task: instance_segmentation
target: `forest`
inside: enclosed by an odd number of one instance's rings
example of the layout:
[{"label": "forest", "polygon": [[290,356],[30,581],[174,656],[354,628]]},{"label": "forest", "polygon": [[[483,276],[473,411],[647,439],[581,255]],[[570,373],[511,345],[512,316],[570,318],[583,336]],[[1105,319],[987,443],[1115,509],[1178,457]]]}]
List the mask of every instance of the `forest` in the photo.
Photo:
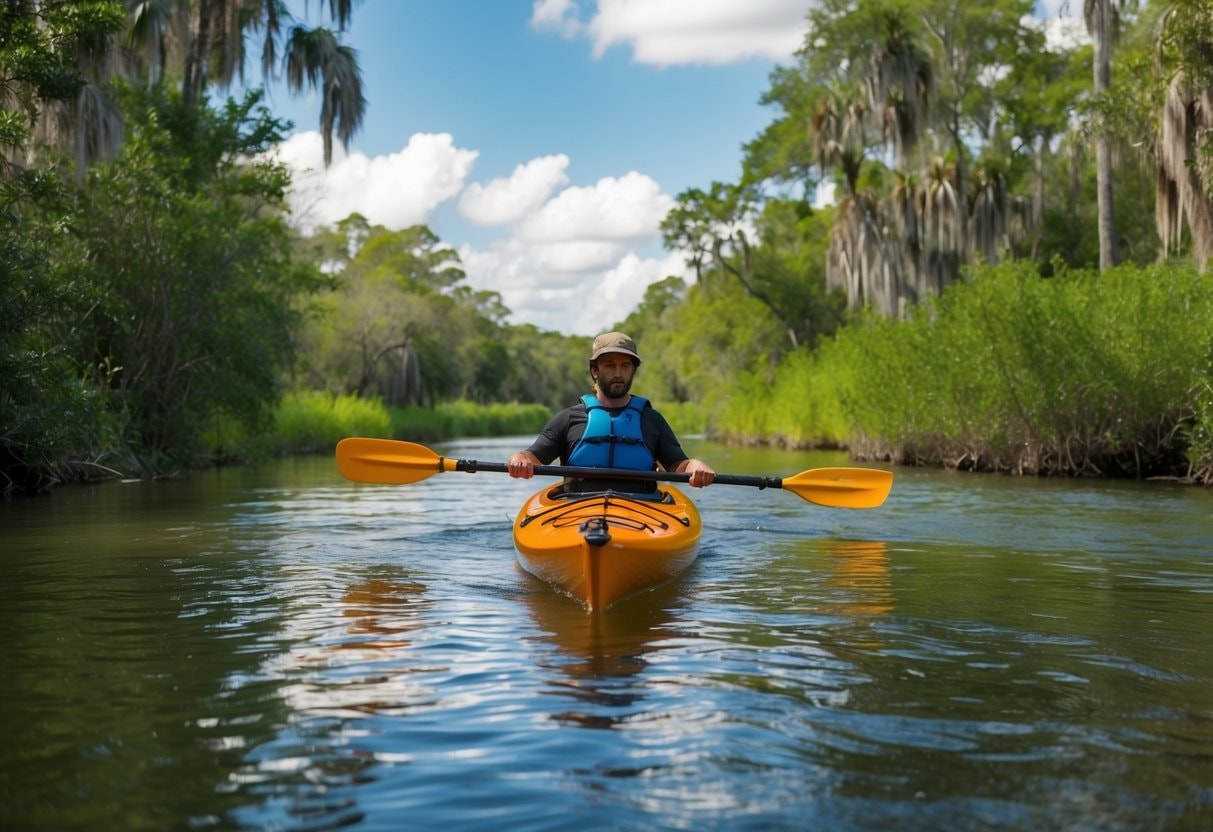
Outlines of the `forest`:
[{"label": "forest", "polygon": [[[1213,0],[1086,0],[1086,38],[1064,43],[1049,37],[1025,0],[819,0],[805,5],[810,30],[794,62],[773,71],[763,100],[774,118],[741,152],[736,182],[710,182],[680,193],[660,229],[667,248],[684,253],[695,280],[672,276],[649,287],[642,303],[617,324],[645,346],[644,390],[679,429],[729,441],[847,449],[854,458],[1017,474],[1162,478],[1213,484]],[[220,94],[254,62],[296,92],[315,91],[326,152],[354,137],[366,111],[356,53],[341,37],[356,8],[352,0],[321,2],[330,26],[303,26],[276,0],[89,1],[15,0],[0,7],[0,491],[9,497],[109,477],[156,477],[283,452],[322,451],[352,432],[432,440],[473,431],[527,434],[584,390],[588,339],[512,323],[498,293],[470,289],[455,252],[427,227],[385,229],[356,214],[305,236],[285,207],[291,174],[268,153],[290,130],[257,89],[238,97]]]}]

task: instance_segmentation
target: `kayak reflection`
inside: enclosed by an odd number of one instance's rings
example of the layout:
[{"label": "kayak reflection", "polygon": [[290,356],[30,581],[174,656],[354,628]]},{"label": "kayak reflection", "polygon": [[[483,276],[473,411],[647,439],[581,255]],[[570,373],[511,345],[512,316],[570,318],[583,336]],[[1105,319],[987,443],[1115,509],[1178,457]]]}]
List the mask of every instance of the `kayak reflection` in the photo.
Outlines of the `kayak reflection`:
[{"label": "kayak reflection", "polygon": [[540,632],[535,641],[553,647],[538,663],[543,670],[556,672],[545,687],[551,695],[566,697],[577,703],[574,708],[551,715],[557,722],[607,729],[626,719],[643,697],[643,686],[633,680],[649,666],[650,658],[674,634],[673,626],[684,606],[686,572],[664,583],[623,600],[606,610],[590,613],[576,600],[552,591],[550,586],[528,574],[528,590],[523,595],[528,612]]},{"label": "kayak reflection", "polygon": [[577,600],[552,590],[549,585],[528,575],[528,590],[524,595],[529,614],[542,633],[538,640],[556,646],[559,652],[545,665],[557,668],[576,681],[592,680],[602,676],[628,676],[646,668],[645,654],[660,648],[656,643],[669,635],[669,627],[681,606],[685,573],[624,600],[606,610],[589,613]]}]

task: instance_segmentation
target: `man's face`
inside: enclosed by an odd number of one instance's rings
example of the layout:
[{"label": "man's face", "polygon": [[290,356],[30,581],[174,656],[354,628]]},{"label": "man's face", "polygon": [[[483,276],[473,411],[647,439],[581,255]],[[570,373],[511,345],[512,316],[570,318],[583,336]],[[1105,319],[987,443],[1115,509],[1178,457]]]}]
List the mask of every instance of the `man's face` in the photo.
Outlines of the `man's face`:
[{"label": "man's face", "polygon": [[630,390],[635,372],[635,365],[630,357],[620,354],[608,353],[599,357],[594,363],[592,370],[592,375],[601,394],[605,397],[611,399],[619,399],[625,397]]}]

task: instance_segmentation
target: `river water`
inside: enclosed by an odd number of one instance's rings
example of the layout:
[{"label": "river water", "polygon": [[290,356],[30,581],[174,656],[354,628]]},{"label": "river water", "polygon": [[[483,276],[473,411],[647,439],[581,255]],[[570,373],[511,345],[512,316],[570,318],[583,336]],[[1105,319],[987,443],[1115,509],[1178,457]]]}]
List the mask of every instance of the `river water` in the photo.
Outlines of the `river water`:
[{"label": "river water", "polygon": [[[1213,492],[1167,484],[1023,479],[898,468],[890,500],[874,511],[818,508],[787,492],[723,486],[691,491],[706,520],[700,558],[684,576],[594,616],[516,567],[510,536],[511,517],[537,482],[452,471],[409,486],[354,485],[340,478],[331,459],[314,457],[163,482],[110,483],[0,504],[0,681],[4,731],[0,751],[0,828],[20,830],[351,829],[674,830],[1213,829]],[[727,473],[781,475],[848,461],[838,455],[732,448],[691,441],[687,448]],[[517,440],[463,441],[436,448],[448,456],[499,462],[524,441]]]}]

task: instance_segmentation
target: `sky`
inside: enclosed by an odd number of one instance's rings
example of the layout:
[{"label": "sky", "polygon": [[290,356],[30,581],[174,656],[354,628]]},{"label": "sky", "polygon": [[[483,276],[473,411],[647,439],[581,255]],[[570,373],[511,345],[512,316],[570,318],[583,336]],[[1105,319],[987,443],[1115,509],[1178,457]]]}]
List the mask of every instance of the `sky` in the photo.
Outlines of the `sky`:
[{"label": "sky", "polygon": [[[357,4],[343,42],[357,50],[368,107],[362,127],[345,150],[335,141],[333,163],[324,168],[315,95],[290,96],[282,84],[267,85],[271,111],[294,122],[296,131],[278,148],[279,157],[297,173],[289,204],[301,228],[329,225],[356,211],[390,230],[423,223],[458,253],[469,287],[499,292],[513,322],[567,334],[593,335],[623,320],[642,300],[647,286],[672,274],[692,279],[682,254],[663,249],[659,224],[682,191],[739,180],[744,146],[780,115],[760,102],[775,67],[790,64],[807,31],[808,0],[368,0]],[[310,25],[327,25],[327,2],[291,0],[296,18]],[[1038,3],[1038,17],[1055,21],[1065,0]]]}]

